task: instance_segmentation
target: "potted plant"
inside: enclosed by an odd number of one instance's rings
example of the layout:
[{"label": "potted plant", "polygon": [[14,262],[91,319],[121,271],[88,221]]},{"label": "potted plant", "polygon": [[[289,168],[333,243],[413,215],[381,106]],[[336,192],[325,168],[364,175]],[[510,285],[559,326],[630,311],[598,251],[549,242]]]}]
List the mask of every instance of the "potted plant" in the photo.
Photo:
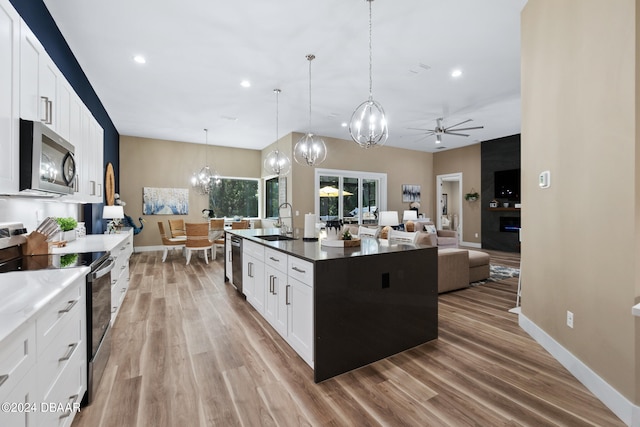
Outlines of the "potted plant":
[{"label": "potted plant", "polygon": [[75,240],[76,236],[75,228],[77,227],[78,223],[74,218],[70,217],[57,217],[56,220],[61,230],[61,236],[60,240],[65,241],[71,241]]},{"label": "potted plant", "polygon": [[465,200],[470,201],[468,202],[473,202],[479,199],[479,194],[474,190],[473,189],[470,193],[466,193],[465,196]]}]

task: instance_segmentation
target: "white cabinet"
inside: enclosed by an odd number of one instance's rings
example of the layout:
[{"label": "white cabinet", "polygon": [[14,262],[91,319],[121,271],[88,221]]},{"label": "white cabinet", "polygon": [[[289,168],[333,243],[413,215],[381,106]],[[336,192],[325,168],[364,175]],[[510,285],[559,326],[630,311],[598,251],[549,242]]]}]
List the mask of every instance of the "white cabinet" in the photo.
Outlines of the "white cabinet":
[{"label": "white cabinet", "polygon": [[243,244],[243,291],[248,301],[258,312],[263,313],[264,309],[265,294],[264,279],[264,246],[256,243],[245,240]]},{"label": "white cabinet", "polygon": [[288,284],[286,297],[288,313],[288,322],[287,339],[289,343],[306,362],[311,365],[313,364],[313,321],[314,317],[313,302],[313,285],[314,281],[313,272],[313,264],[289,255],[288,260]]},{"label": "white cabinet", "polygon": [[[81,276],[63,290],[59,294],[46,304],[31,318],[0,342],[0,402],[18,405],[15,411],[0,411],[0,426],[70,426],[87,387],[86,324],[86,278]],[[59,407],[42,407],[48,403],[56,403],[67,404],[75,410],[61,411]]]},{"label": "white cabinet", "polygon": [[20,86],[19,73],[20,21],[19,16],[7,0],[0,0],[0,154],[0,194],[17,192],[19,188],[19,100]]},{"label": "white cabinet", "polygon": [[266,291],[264,316],[281,335],[286,337],[287,331],[287,311],[286,306],[287,272],[287,255],[279,251],[269,248],[265,248],[265,281]]},{"label": "white cabinet", "polygon": [[111,301],[112,305],[111,326],[114,323],[129,286],[130,277],[129,276],[129,260],[133,252],[133,232],[130,230],[126,239],[117,246],[111,251],[111,255],[114,259],[114,267],[111,273]]}]

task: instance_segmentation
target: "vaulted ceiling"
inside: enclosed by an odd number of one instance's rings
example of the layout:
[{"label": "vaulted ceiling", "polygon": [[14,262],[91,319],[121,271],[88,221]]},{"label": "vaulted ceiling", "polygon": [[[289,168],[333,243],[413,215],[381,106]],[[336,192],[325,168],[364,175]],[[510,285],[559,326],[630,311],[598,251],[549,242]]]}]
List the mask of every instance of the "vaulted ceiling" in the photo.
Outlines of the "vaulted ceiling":
[{"label": "vaulted ceiling", "polygon": [[[115,124],[119,134],[189,142],[204,143],[204,127],[209,129],[209,144],[261,149],[276,140],[276,97],[272,90],[279,87],[278,135],[311,130],[316,134],[349,140],[348,130],[342,124],[349,121],[354,108],[369,97],[369,3],[364,0],[235,0],[131,1],[43,0]],[[439,147],[455,148],[520,132],[520,13],[527,0],[377,0],[372,2],[373,97],[384,106],[389,124],[389,146],[432,152]],[[466,137],[444,135],[442,145],[410,128],[434,128],[438,117],[443,117],[445,127],[472,118],[465,126],[485,126]],[[306,54],[316,55],[311,67],[312,112],[309,130],[309,65]],[[146,64],[137,64],[133,59],[137,55],[145,56]],[[456,68],[463,73],[458,77],[451,77]],[[240,86],[243,80],[250,81],[250,87]]]}]

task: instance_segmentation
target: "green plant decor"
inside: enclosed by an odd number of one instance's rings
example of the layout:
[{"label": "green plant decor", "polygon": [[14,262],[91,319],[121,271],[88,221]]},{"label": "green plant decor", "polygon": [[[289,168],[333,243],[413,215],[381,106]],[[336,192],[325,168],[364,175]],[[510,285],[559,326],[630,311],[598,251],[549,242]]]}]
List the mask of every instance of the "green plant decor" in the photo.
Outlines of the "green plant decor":
[{"label": "green plant decor", "polygon": [[68,217],[57,217],[56,220],[62,231],[69,231],[74,230],[77,226],[77,222],[74,218]]},{"label": "green plant decor", "polygon": [[343,240],[352,240],[352,236],[349,230],[345,230],[342,236]]},{"label": "green plant decor", "polygon": [[465,196],[465,200],[470,201],[474,201],[478,200],[479,196],[480,195],[476,192],[472,192],[470,193],[466,193]]},{"label": "green plant decor", "polygon": [[60,267],[63,268],[75,265],[76,262],[78,258],[78,254],[74,253],[70,254],[66,254],[61,256],[60,259]]}]

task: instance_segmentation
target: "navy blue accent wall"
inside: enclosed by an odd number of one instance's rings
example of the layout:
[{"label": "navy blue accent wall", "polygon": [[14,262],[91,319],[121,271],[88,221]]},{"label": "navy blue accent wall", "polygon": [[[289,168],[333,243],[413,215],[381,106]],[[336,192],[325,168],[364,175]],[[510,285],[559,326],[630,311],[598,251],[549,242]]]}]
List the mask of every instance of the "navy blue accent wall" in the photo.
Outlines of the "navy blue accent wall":
[{"label": "navy blue accent wall", "polygon": [[[104,174],[106,164],[110,161],[113,165],[116,181],[116,191],[119,191],[119,134],[108,114],[76,59],[42,0],[9,0],[42,44],[49,55],[104,130],[104,163],[102,173]],[[85,220],[89,233],[103,233],[103,228],[101,216],[102,204],[85,205]]]}]

